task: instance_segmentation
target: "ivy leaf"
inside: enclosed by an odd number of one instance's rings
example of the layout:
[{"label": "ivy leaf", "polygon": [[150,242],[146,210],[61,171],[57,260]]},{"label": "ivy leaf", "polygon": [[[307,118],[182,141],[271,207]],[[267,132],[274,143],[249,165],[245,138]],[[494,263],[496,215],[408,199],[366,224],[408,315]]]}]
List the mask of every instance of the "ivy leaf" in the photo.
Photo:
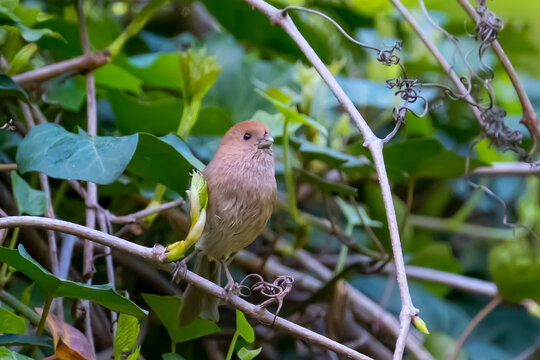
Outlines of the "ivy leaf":
[{"label": "ivy leaf", "polygon": [[258,349],[249,350],[244,347],[242,347],[238,352],[237,354],[240,360],[251,360],[254,358],[261,352],[262,348],[262,347],[256,348]]},{"label": "ivy leaf", "polygon": [[0,261],[5,263],[13,267],[31,279],[44,292],[54,297],[61,297],[85,299],[96,302],[113,311],[123,313],[140,318],[147,316],[147,312],[139,307],[132,301],[122,296],[115,291],[108,285],[90,285],[57,278],[45,269],[28,254],[21,243],[17,250],[0,247]]},{"label": "ivy leaf", "polygon": [[179,311],[181,303],[181,299],[174,296],[160,296],[152,294],[143,294],[142,295],[147,304],[151,307],[165,327],[173,343],[179,343],[198,338],[212,333],[219,332],[220,328],[214,322],[197,318],[187,326],[179,327],[179,320],[176,315]]},{"label": "ivy leaf", "polygon": [[138,141],[138,135],[121,137],[91,136],[82,130],[77,134],[69,133],[59,125],[48,123],[34,127],[21,142],[16,155],[16,162],[21,173],[32,171],[40,171],[54,178],[84,180],[100,184],[106,184],[111,183],[119,177],[127,166],[135,152]]},{"label": "ivy leaf", "polygon": [[54,347],[53,346],[51,337],[46,336],[24,335],[16,334],[4,334],[0,336],[0,345],[5,346],[35,345],[50,348]]},{"label": "ivy leaf", "polygon": [[46,194],[42,191],[32,189],[25,180],[12,170],[11,175],[12,187],[18,210],[19,215],[25,213],[31,215],[38,216],[44,214],[47,206]]},{"label": "ivy leaf", "polygon": [[247,321],[244,314],[239,310],[237,308],[236,313],[236,331],[243,339],[249,343],[253,343],[255,339],[255,336],[254,331],[250,324]]},{"label": "ivy leaf", "polygon": [[14,97],[20,100],[29,101],[27,93],[16,83],[8,76],[4,74],[0,74],[0,94],[4,96],[9,96]]},{"label": "ivy leaf", "polygon": [[24,334],[26,327],[26,323],[24,319],[5,308],[0,307],[0,333],[17,334]]},{"label": "ivy leaf", "polygon": [[7,360],[32,360],[32,358],[19,354],[8,349],[4,347],[0,347],[0,359]]},{"label": "ivy leaf", "polygon": [[120,359],[122,353],[130,351],[135,347],[140,328],[138,320],[134,317],[129,315],[124,314],[120,314],[118,320],[117,330],[114,339],[114,359]]}]

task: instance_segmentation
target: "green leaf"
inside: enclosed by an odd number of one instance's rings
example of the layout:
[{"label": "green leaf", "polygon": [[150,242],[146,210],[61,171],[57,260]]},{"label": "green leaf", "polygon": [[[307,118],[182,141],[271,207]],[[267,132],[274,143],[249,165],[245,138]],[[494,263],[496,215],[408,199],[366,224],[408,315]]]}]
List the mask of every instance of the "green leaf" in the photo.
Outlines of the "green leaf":
[{"label": "green leaf", "polygon": [[0,95],[5,96],[9,96],[14,97],[20,100],[27,101],[28,103],[28,94],[17,84],[8,76],[4,74],[0,74]]},{"label": "green leaf", "polygon": [[132,350],[135,347],[140,328],[138,320],[134,317],[129,315],[124,314],[120,314],[118,320],[117,330],[114,339],[114,358],[119,359],[123,352],[127,352]]},{"label": "green leaf", "polygon": [[83,180],[101,184],[107,184],[113,182],[121,175],[133,156],[137,147],[138,136],[114,137],[98,136],[94,137],[81,130],[77,134],[69,133],[59,125],[48,123],[34,127],[22,141],[17,151],[16,160],[19,170],[23,173],[31,171],[40,171],[54,178]]},{"label": "green leaf", "polygon": [[[186,147],[178,138],[167,137],[167,141],[171,141],[174,146],[161,139],[149,134],[140,133],[138,146],[132,159],[128,166],[128,170],[144,179],[156,182],[166,186],[179,194],[183,194],[188,188],[189,178],[189,174],[193,168],[197,168],[200,164]],[[186,155],[187,159],[182,155]]]},{"label": "green leaf", "polygon": [[[17,31],[20,33],[24,40],[31,42],[35,42],[41,39],[42,37],[47,36],[64,40],[60,34],[49,29],[33,29],[26,26],[19,22],[16,26]],[[14,27],[9,27],[9,30],[14,30]]]},{"label": "green leaf", "polygon": [[26,45],[18,51],[14,58],[10,62],[9,67],[6,71],[7,75],[12,75],[18,73],[28,62],[30,58],[38,49],[37,44],[31,43]]},{"label": "green leaf", "polygon": [[85,299],[98,303],[113,311],[130,315],[140,318],[147,316],[147,312],[139,307],[132,301],[122,296],[115,291],[108,285],[90,285],[57,278],[45,269],[29,255],[21,243],[17,250],[0,247],[0,261],[5,263],[13,267],[31,279],[44,292],[54,297],[61,297]]},{"label": "green leaf", "polygon": [[243,339],[249,343],[253,343],[255,339],[255,336],[254,331],[250,324],[247,321],[244,314],[239,310],[237,308],[236,313],[236,331]]},{"label": "green leaf", "polygon": [[[251,119],[262,123],[267,126],[274,140],[283,136],[283,115],[280,113],[274,114],[270,114],[262,110],[258,110]],[[291,135],[295,133],[302,125],[301,123],[290,123],[287,127],[287,135]]]},{"label": "green leaf", "polygon": [[272,94],[277,97],[282,98],[282,96],[278,96],[275,88],[270,88],[264,92],[258,89],[257,90],[258,93],[273,104],[283,116],[290,124],[295,123],[299,123],[304,125],[308,125],[314,128],[318,131],[325,136],[328,136],[328,131],[323,125],[309,117],[303,114],[298,113],[297,109],[288,106],[277,99],[268,94]]},{"label": "green leaf", "polygon": [[163,354],[162,357],[163,360],[184,360],[184,359],[181,355],[174,353],[176,354],[170,353],[165,353],[167,354]]},{"label": "green leaf", "polygon": [[24,289],[21,295],[21,302],[27,306],[29,306],[31,298],[32,291],[34,286],[35,286],[35,283],[32,283]]},{"label": "green leaf", "polygon": [[238,352],[237,354],[240,360],[250,360],[254,358],[261,352],[262,348],[262,347],[256,348],[258,349],[249,350],[244,347],[242,347]]},{"label": "green leaf", "polygon": [[142,346],[138,346],[135,350],[136,351],[132,352],[129,356],[127,356],[126,360],[137,360],[138,358],[141,347]]},{"label": "green leaf", "polygon": [[147,294],[143,293],[142,295],[147,304],[152,308],[165,327],[173,343],[178,343],[201,337],[213,333],[221,331],[215,322],[198,318],[188,325],[183,327],[179,326],[178,314],[180,309],[181,299],[174,296],[160,296],[152,294]]},{"label": "green leaf", "polygon": [[36,216],[44,214],[47,206],[46,194],[42,191],[32,189],[24,179],[18,175],[16,171],[11,172],[12,189],[17,206],[19,215],[24,213]]},{"label": "green leaf", "polygon": [[153,53],[140,55],[126,59],[118,58],[117,63],[125,62],[122,65],[124,69],[143,81],[143,84],[149,87],[182,90],[182,76],[179,65],[179,52],[167,54]]},{"label": "green leaf", "polygon": [[[454,152],[446,150],[436,139],[430,138],[413,138],[406,141],[392,144],[385,146],[383,152],[387,167],[412,176],[416,178],[454,178],[462,176],[465,171],[465,167],[466,159],[455,154]],[[474,159],[470,159],[469,168],[470,171],[479,166],[485,166],[489,164]]]},{"label": "green leaf", "polygon": [[111,90],[107,92],[107,97],[111,105],[115,118],[115,124],[122,134],[132,134],[138,132],[146,132],[157,135],[163,135],[177,130],[182,114],[183,108],[183,104],[181,100],[170,96],[162,96],[154,100],[143,100],[138,98],[116,90]]},{"label": "green leaf", "polygon": [[104,86],[110,88],[123,90],[130,91],[134,93],[139,93],[141,90],[142,81],[136,77],[122,68],[114,64],[110,63],[94,71],[95,80],[96,84]]},{"label": "green leaf", "polygon": [[317,159],[326,163],[330,168],[353,167],[362,167],[371,166],[371,162],[364,156],[354,156],[342,153],[333,149],[316,145],[308,141],[301,140],[299,150],[306,159],[309,160]]},{"label": "green leaf", "polygon": [[232,119],[230,113],[219,107],[203,107],[200,111],[198,119],[191,131],[190,135],[197,136],[203,135],[208,136],[222,136],[235,124]]},{"label": "green leaf", "polygon": [[0,307],[0,333],[19,334],[24,334],[26,327],[26,323],[24,319],[5,308]]},{"label": "green leaf", "polygon": [[361,226],[368,225],[366,226],[379,228],[383,226],[382,222],[371,219],[363,206],[355,207],[339,197],[335,197],[337,203],[347,220],[350,225]]},{"label": "green leaf", "polygon": [[126,41],[130,39],[134,35],[138,33],[144,26],[148,21],[153,14],[164,4],[168,2],[168,0],[151,0],[139,11],[137,12],[135,16],[131,22],[126,28],[114,41],[108,48],[112,56],[116,56],[124,45]]},{"label": "green leaf", "polygon": [[[425,348],[431,353],[436,360],[444,360],[448,358],[452,353],[455,346],[455,341],[451,338],[443,333],[439,333],[435,332],[426,337],[424,343]],[[457,356],[456,356],[455,360],[468,360],[464,350],[461,350]]]},{"label": "green leaf", "polygon": [[490,272],[502,298],[507,301],[518,302],[524,299],[529,298],[540,302],[540,264],[539,259],[535,256],[535,252],[523,239],[508,240],[491,250],[489,256],[489,268]]},{"label": "green leaf", "polygon": [[86,87],[84,77],[80,76],[66,79],[60,82],[53,80],[50,81],[48,90],[45,94],[44,101],[49,104],[59,105],[63,108],[77,113],[82,107],[86,98]]},{"label": "green leaf", "polygon": [[32,360],[32,358],[13,352],[8,349],[4,347],[0,347],[0,359],[5,360]]},{"label": "green leaf", "polygon": [[174,147],[175,150],[182,155],[182,157],[190,163],[197,170],[201,171],[206,167],[199,159],[195,157],[186,143],[181,139],[177,136],[173,134],[169,134],[159,138],[159,139],[168,144]]},{"label": "green leaf", "polygon": [[7,346],[33,345],[51,348],[53,347],[52,338],[45,336],[25,335],[13,334],[4,334],[0,336],[0,345]]}]

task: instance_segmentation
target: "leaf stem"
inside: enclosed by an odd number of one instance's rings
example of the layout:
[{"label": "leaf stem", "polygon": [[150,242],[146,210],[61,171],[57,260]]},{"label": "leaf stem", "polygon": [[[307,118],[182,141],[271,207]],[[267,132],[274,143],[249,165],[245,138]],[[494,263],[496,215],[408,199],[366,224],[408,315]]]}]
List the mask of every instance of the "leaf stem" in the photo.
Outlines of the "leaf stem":
[{"label": "leaf stem", "polygon": [[239,335],[237,331],[234,334],[229,347],[227,355],[225,360],[231,360],[232,358],[232,357],[236,343],[237,340]]},{"label": "leaf stem", "polygon": [[284,116],[283,133],[282,142],[283,140],[283,155],[284,173],[287,192],[288,204],[288,208],[293,218],[297,223],[299,218],[296,199],[293,179],[292,172],[292,167],[290,162],[289,153],[289,139],[287,134],[288,120],[286,116]]},{"label": "leaf stem", "polygon": [[36,331],[36,335],[38,336],[42,335],[42,334],[44,330],[46,319],[47,317],[52,303],[53,297],[52,295],[47,294],[44,306],[38,326]]}]

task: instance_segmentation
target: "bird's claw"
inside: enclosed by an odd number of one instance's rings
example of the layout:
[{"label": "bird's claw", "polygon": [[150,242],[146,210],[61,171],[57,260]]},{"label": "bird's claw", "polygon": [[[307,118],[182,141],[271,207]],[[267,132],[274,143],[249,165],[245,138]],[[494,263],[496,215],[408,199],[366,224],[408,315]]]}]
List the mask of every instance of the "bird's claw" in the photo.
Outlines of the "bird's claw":
[{"label": "bird's claw", "polygon": [[234,281],[230,281],[225,285],[224,289],[226,293],[226,300],[230,300],[228,299],[233,295],[239,296],[240,294],[240,284]]},{"label": "bird's claw", "polygon": [[174,269],[172,274],[171,283],[173,282],[177,284],[181,282],[180,281],[184,279],[187,271],[187,264],[188,263],[183,260],[182,261],[178,261],[174,263],[175,269]]}]

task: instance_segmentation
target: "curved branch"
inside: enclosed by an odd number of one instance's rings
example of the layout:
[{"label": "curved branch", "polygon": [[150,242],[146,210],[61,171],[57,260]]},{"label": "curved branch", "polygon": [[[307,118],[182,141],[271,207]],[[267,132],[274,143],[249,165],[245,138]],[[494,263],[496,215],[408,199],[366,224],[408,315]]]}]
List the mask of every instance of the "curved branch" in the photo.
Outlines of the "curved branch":
[{"label": "curved branch", "polygon": [[[135,256],[151,262],[172,273],[177,268],[174,264],[165,262],[165,248],[158,245],[153,248],[142,246],[105,233],[76,224],[60,220],[30,216],[13,216],[0,218],[0,229],[18,227],[35,227],[60,231],[77,236],[85,238],[89,240]],[[208,293],[213,295],[243,312],[247,315],[267,325],[273,325],[299,338],[324,347],[351,359],[366,360],[372,360],[371,358],[321,335],[275,315],[234,295],[228,293],[224,289],[210,281],[186,269],[184,280]]]}]

